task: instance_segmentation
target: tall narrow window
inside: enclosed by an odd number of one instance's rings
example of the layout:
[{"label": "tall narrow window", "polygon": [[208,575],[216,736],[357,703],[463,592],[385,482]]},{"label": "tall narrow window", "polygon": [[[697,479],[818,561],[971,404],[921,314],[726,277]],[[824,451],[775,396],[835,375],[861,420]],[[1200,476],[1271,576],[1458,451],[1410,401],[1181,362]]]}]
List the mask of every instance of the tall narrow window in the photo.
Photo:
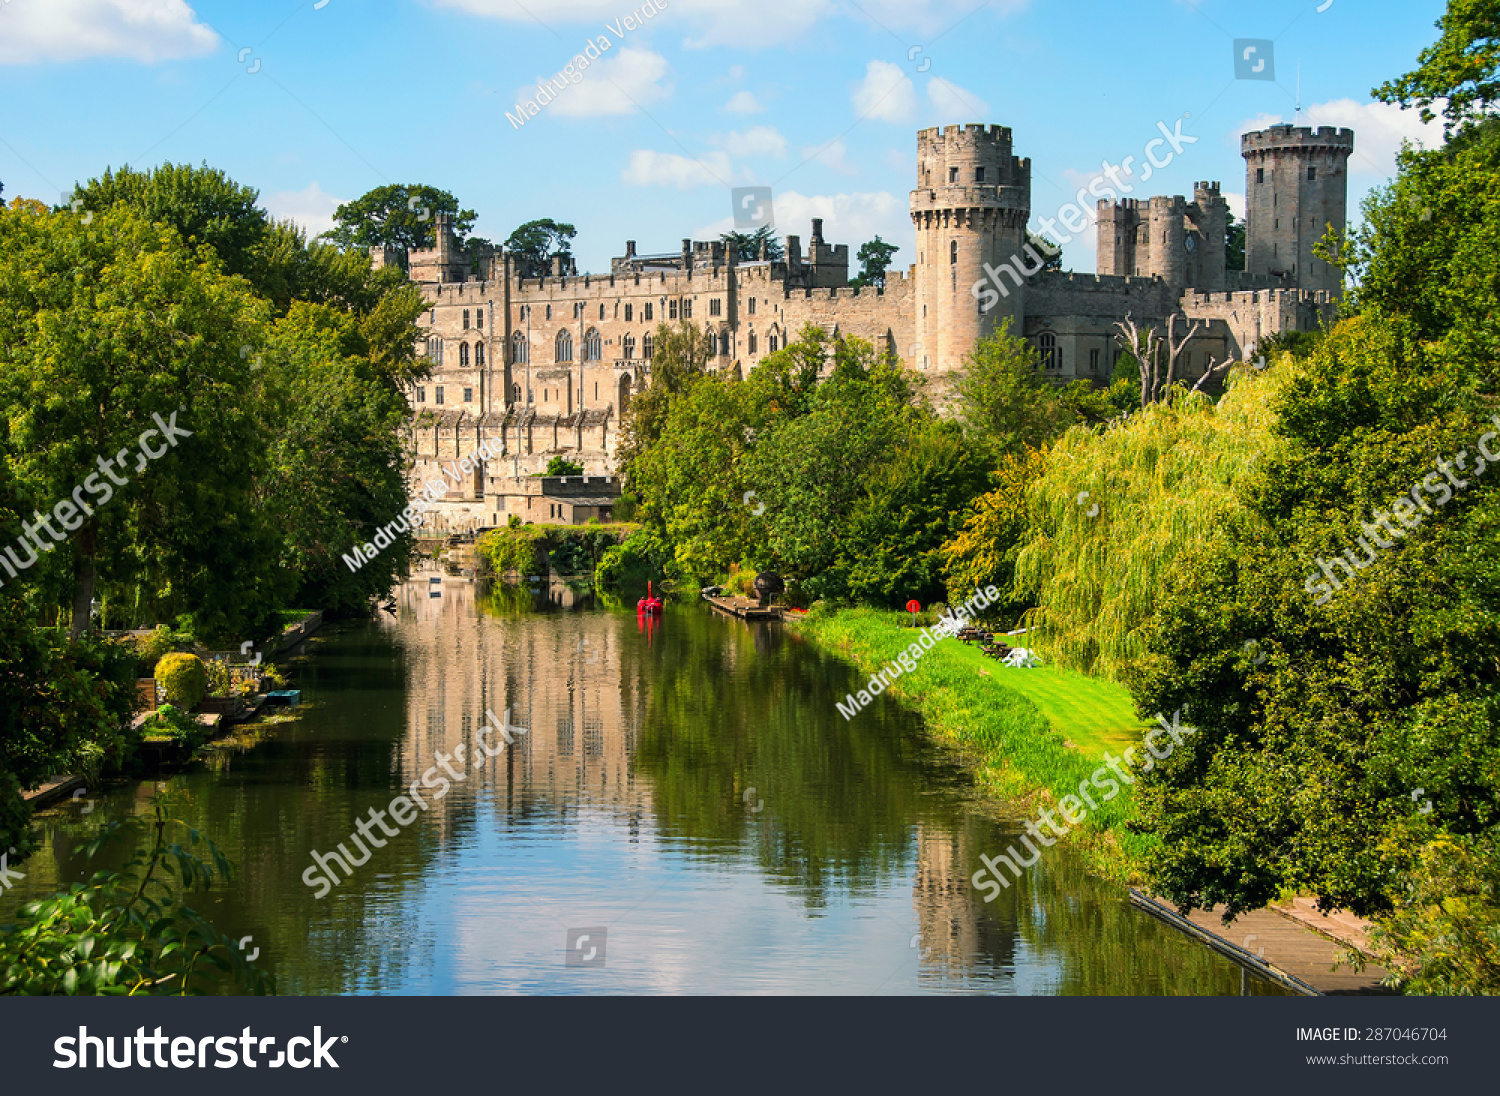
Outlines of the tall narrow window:
[{"label": "tall narrow window", "polygon": [[756,314],[756,299],[752,296],[748,301],[748,314],[752,316]]},{"label": "tall narrow window", "polygon": [[651,360],[653,356],[653,336],[648,334],[643,337],[642,344],[642,358],[647,361]]},{"label": "tall narrow window", "polygon": [[1316,166],[1309,166],[1307,170],[1307,177],[1308,181],[1316,181]]},{"label": "tall narrow window", "polygon": [[477,309],[475,316],[475,327],[481,329],[484,327],[484,309]]},{"label": "tall narrow window", "polygon": [[633,318],[633,305],[628,303],[624,307],[624,318],[626,322],[632,322]]},{"label": "tall narrow window", "polygon": [[555,362],[573,361],[573,343],[571,333],[565,329],[558,333],[555,342]]},{"label": "tall narrow window", "polygon": [[1257,168],[1256,175],[1256,182],[1259,184],[1265,182],[1265,173],[1264,168]]},{"label": "tall narrow window", "polygon": [[748,353],[753,354],[757,353],[757,337],[755,331],[748,332]]},{"label": "tall narrow window", "polygon": [[510,360],[515,364],[524,364],[529,362],[529,350],[524,333],[516,330],[513,334],[511,342],[512,351]]},{"label": "tall narrow window", "polygon": [[425,387],[416,387],[416,403],[426,403],[426,391]]},{"label": "tall narrow window", "polygon": [[459,349],[459,364],[460,368],[465,368],[469,366],[470,362],[469,344],[465,343],[461,343]]},{"label": "tall narrow window", "polygon": [[483,343],[476,343],[474,347],[474,361],[476,366],[485,366],[485,347]]},{"label": "tall narrow window", "polygon": [[462,312],[462,328],[466,330],[470,328],[470,310],[464,309]]},{"label": "tall narrow window", "polygon": [[605,306],[602,302],[599,306],[599,320],[602,321],[606,318]]},{"label": "tall narrow window", "polygon": [[625,360],[632,360],[635,355],[636,341],[633,335],[628,335],[624,337],[622,344],[622,355]]},{"label": "tall narrow window", "polygon": [[463,392],[463,401],[467,403],[473,402],[473,389],[470,387],[464,387]]},{"label": "tall narrow window", "polygon": [[692,319],[692,305],[693,303],[691,299],[685,299],[683,302],[683,319]]},{"label": "tall narrow window", "polygon": [[985,169],[982,165],[975,168],[975,176],[974,180],[976,184],[981,184],[985,182]]},{"label": "tall narrow window", "polygon": [[545,319],[550,321],[552,317],[552,306],[549,304],[545,306]]},{"label": "tall narrow window", "polygon": [[444,386],[436,386],[434,390],[434,402],[439,405],[444,404]]},{"label": "tall narrow window", "polygon": [[950,264],[956,264],[958,259],[958,245],[956,240],[950,242]]},{"label": "tall narrow window", "polygon": [[708,333],[708,352],[711,357],[719,355],[719,337],[717,332],[710,330]]},{"label": "tall narrow window", "polygon": [[599,361],[602,357],[602,342],[599,332],[594,328],[590,328],[584,337],[583,346],[583,361]]},{"label": "tall narrow window", "polygon": [[646,303],[644,306],[644,320],[648,322],[653,321],[653,303]]},{"label": "tall narrow window", "polygon": [[678,301],[674,299],[669,302],[669,320],[676,320],[678,316]]},{"label": "tall narrow window", "polygon": [[958,177],[959,169],[956,167],[950,167],[949,172],[949,184],[956,184],[958,181]]},{"label": "tall narrow window", "polygon": [[1060,354],[1054,333],[1047,332],[1038,336],[1038,348],[1044,369],[1054,370],[1060,367]]}]

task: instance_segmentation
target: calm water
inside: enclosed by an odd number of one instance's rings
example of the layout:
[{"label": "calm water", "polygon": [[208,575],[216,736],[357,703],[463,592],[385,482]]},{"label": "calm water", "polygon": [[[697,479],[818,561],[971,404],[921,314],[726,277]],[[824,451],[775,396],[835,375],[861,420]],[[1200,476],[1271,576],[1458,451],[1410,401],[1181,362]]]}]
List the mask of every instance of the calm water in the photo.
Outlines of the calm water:
[{"label": "calm water", "polygon": [[[692,606],[672,609],[648,635],[631,613],[580,609],[564,588],[537,597],[503,587],[490,596],[451,578],[430,598],[426,576],[399,591],[399,616],[330,630],[313,641],[294,685],[303,689],[302,719],[264,731],[253,744],[221,749],[170,781],[179,814],[213,838],[238,867],[232,885],[195,903],[233,936],[249,936],[284,994],[721,993],[1239,994],[1239,969],[1130,908],[1121,891],[1087,876],[1062,846],[987,906],[967,882],[983,853],[1005,848],[1025,821],[975,796],[961,770],[885,697],[847,723],[834,708],[857,674],[778,626],[748,627]],[[303,880],[313,852],[347,847],[357,820],[391,800],[462,744],[449,793],[405,827],[321,901]],[[42,815],[49,846],[25,864],[27,897],[83,877],[86,865],[64,853],[99,821],[140,811],[154,784],[111,788],[85,818],[82,803]],[[488,710],[503,718],[528,731],[497,757],[485,759],[475,739]]]}]

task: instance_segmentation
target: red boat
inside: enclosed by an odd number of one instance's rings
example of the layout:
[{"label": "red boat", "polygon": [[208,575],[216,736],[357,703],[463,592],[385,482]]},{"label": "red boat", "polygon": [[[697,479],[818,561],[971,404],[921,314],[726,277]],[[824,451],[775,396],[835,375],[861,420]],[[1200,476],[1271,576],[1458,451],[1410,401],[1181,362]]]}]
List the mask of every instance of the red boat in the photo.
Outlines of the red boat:
[{"label": "red boat", "polygon": [[663,601],[654,595],[651,581],[648,580],[648,589],[647,596],[639,600],[637,606],[638,614],[648,614],[654,616],[660,616],[663,608]]}]

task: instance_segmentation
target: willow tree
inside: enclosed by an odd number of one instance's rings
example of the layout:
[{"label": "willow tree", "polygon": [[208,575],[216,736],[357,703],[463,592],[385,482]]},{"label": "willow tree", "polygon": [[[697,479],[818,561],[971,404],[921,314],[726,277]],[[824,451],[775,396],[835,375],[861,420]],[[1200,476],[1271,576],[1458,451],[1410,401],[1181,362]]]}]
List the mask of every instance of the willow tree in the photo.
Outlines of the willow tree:
[{"label": "willow tree", "polygon": [[1233,486],[1272,445],[1270,402],[1285,382],[1281,370],[1241,371],[1227,396],[1217,405],[1199,393],[1178,393],[1101,432],[1075,426],[1049,451],[1045,469],[1028,491],[1029,530],[1016,559],[1016,593],[1034,599],[1026,620],[1055,659],[1074,667],[1120,679],[1131,662],[1143,656],[1161,590],[1176,568],[1192,568],[1195,556],[1223,535],[1223,519],[1242,510]]}]

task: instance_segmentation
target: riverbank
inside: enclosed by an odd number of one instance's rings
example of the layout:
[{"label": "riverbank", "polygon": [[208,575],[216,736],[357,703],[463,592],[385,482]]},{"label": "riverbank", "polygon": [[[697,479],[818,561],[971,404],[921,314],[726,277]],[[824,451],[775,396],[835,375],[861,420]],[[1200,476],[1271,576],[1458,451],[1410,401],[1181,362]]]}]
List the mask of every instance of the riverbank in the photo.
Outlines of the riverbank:
[{"label": "riverbank", "polygon": [[[1031,806],[1053,804],[1077,790],[1112,755],[1140,745],[1151,726],[1137,718],[1128,694],[1116,685],[1054,666],[1023,669],[1005,666],[953,638],[936,643],[912,672],[899,675],[887,690],[922,716],[933,737],[960,752],[981,787],[998,798]],[[793,624],[797,631],[845,656],[867,674],[894,660],[916,637],[907,614],[850,608],[832,613],[812,613]],[[1127,824],[1137,816],[1133,788],[1127,785],[1112,799],[1101,803],[1068,837],[1100,875],[1119,882],[1139,882],[1141,864],[1154,839],[1128,831]]]}]

